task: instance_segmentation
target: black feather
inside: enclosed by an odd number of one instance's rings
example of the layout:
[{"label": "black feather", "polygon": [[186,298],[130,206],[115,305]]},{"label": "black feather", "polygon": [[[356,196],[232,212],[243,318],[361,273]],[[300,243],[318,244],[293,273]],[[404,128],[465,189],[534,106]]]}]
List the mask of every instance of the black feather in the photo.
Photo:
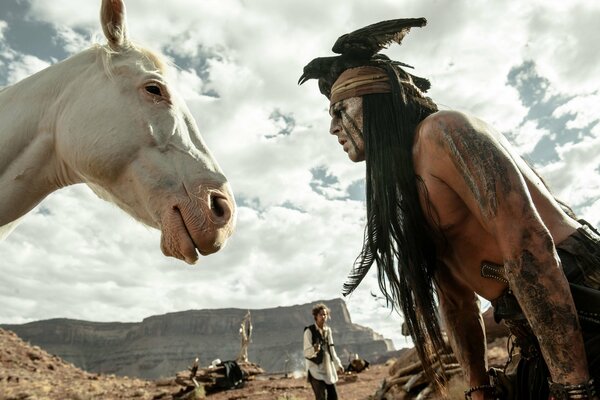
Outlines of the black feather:
[{"label": "black feather", "polygon": [[[361,66],[371,65],[375,66],[389,63],[399,66],[412,68],[409,64],[390,60],[387,56],[377,53],[393,42],[401,43],[402,39],[409,31],[411,27],[421,27],[426,25],[426,18],[414,18],[410,19],[398,19],[379,22],[354,31],[339,37],[331,50],[339,55],[335,56],[315,58],[304,67],[302,76],[298,79],[298,84],[302,84],[310,79],[318,79],[320,92],[329,98],[332,85],[342,72],[346,69]],[[416,86],[423,91],[429,88],[429,82],[422,78],[414,77]]]},{"label": "black feather", "polygon": [[401,19],[389,20],[375,23],[339,37],[333,46],[332,51],[341,55],[368,59],[372,56],[388,46],[393,42],[400,44],[405,35],[408,33],[411,27],[421,27],[425,26],[427,22],[425,18],[414,18],[410,19]]}]

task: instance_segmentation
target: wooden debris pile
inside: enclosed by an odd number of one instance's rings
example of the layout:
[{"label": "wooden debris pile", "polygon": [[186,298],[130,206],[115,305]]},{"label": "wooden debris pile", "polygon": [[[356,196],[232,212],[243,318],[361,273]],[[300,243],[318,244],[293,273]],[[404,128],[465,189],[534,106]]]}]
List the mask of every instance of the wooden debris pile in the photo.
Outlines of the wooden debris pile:
[{"label": "wooden debris pile", "polygon": [[[374,396],[372,400],[425,399],[435,391],[435,386],[424,373],[420,360],[401,367],[398,362],[394,363],[390,369],[390,377],[384,380],[381,387]],[[446,376],[450,381],[454,376],[462,380],[462,371],[458,362],[453,354],[442,354],[433,366],[436,371],[440,373],[442,364],[445,371]],[[415,350],[414,355],[417,355]]]},{"label": "wooden debris pile", "polygon": [[[417,355],[416,349],[412,348],[402,356],[396,360],[390,368],[389,377],[384,380],[380,388],[375,395],[371,396],[371,400],[422,400],[440,398],[436,390],[436,385],[427,378]],[[488,344],[488,349],[487,353],[489,366],[502,368],[508,358],[508,354],[506,346],[508,333],[505,327],[494,322],[490,309],[483,316]],[[449,383],[448,392],[462,393],[466,388],[462,370],[456,358],[448,346],[445,354],[441,354],[439,358],[433,365],[435,371],[439,373],[443,367]]]},{"label": "wooden debris pile", "polygon": [[[199,369],[195,363],[186,371],[177,372],[174,383],[180,387],[179,391],[173,395],[173,399],[191,399],[196,398],[198,392],[204,394],[208,394],[229,389],[231,388],[223,384],[227,379],[226,367],[223,365],[212,366]],[[243,387],[243,383],[255,379],[256,375],[264,374],[264,370],[259,365],[249,362],[240,362],[236,364],[241,368],[243,382],[239,387]]]},{"label": "wooden debris pile", "polygon": [[180,391],[173,395],[173,399],[191,399],[202,398],[207,394],[230,389],[237,389],[243,387],[245,381],[253,380],[256,375],[264,374],[264,370],[257,364],[248,361],[248,347],[251,342],[253,326],[251,320],[251,314],[249,309],[241,322],[239,332],[241,340],[240,350],[235,361],[231,360],[222,362],[219,360],[214,360],[212,365],[206,368],[199,369],[199,360],[197,357],[190,368],[186,371],[177,373],[174,383],[180,387]]}]

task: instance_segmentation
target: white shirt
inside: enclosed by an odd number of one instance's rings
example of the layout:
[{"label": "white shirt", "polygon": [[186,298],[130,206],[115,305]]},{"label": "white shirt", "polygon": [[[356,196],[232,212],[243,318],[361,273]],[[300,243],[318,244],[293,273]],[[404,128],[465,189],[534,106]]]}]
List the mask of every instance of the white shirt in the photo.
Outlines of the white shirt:
[{"label": "white shirt", "polygon": [[313,378],[323,381],[327,384],[334,384],[338,381],[337,369],[343,368],[341,362],[336,353],[333,342],[331,329],[326,325],[322,330],[315,323],[315,325],[322,335],[325,342],[323,346],[324,353],[323,356],[323,360],[321,364],[317,364],[307,359],[317,356],[312,343],[312,333],[310,329],[306,329],[304,333],[304,356],[306,359],[306,370],[308,370]]}]

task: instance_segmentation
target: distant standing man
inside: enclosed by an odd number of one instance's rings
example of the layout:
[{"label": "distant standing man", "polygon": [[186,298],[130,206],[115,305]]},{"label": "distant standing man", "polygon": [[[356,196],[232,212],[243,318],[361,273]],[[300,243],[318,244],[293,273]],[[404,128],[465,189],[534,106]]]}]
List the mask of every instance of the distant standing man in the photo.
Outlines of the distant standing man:
[{"label": "distant standing man", "polygon": [[337,400],[338,396],[335,384],[338,379],[337,371],[343,372],[343,366],[335,351],[331,328],[326,325],[326,321],[329,319],[330,311],[325,304],[319,303],[313,307],[312,312],[315,323],[305,328],[304,335],[304,355],[306,359],[307,378],[311,385],[315,395],[315,400]]}]

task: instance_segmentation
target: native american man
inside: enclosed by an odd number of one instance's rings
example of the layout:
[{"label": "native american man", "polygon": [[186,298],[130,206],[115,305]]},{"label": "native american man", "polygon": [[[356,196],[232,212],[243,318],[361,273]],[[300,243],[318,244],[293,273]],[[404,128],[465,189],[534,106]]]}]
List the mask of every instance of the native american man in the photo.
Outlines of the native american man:
[{"label": "native american man", "polygon": [[600,380],[600,235],[584,221],[577,221],[568,207],[554,198],[541,179],[515,152],[507,140],[484,122],[470,115],[453,111],[439,111],[435,103],[423,94],[430,88],[429,81],[407,73],[404,64],[377,53],[392,41],[400,42],[411,27],[426,25],[422,19],[384,21],[340,37],[332,49],[338,56],[317,58],[306,66],[299,83],[312,78],[318,79],[321,92],[330,100],[331,132],[353,162],[366,161],[367,227],[362,251],[345,286],[345,294],[355,289],[373,264],[377,265],[380,286],[389,302],[400,307],[423,364],[430,377],[437,378],[432,366],[432,356],[444,347],[437,307],[454,352],[462,366],[470,389],[464,394],[474,399],[501,398],[500,388],[493,385],[487,372],[485,336],[476,294],[492,302],[496,318],[505,320],[520,350],[521,358],[515,379],[517,399],[596,398],[594,380]]}]

